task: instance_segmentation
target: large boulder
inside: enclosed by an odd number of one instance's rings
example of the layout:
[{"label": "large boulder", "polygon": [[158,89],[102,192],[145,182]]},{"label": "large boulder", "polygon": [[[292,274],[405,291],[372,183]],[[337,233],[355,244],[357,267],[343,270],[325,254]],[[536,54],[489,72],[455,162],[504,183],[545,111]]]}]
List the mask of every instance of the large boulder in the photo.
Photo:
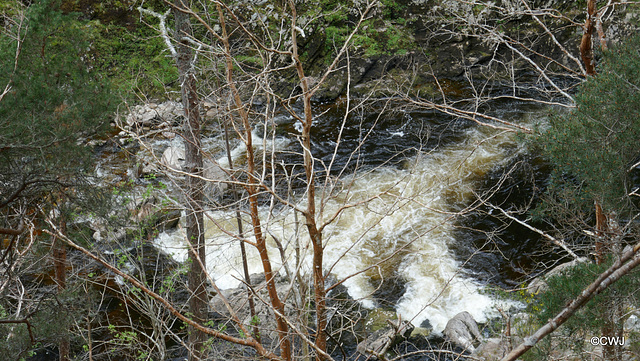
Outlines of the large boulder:
[{"label": "large boulder", "polygon": [[624,330],[628,332],[639,333],[640,333],[640,316],[639,318],[640,313],[637,309],[633,314],[631,314],[624,323]]},{"label": "large boulder", "polygon": [[445,334],[447,340],[457,346],[471,352],[475,351],[474,341],[480,341],[481,337],[476,321],[470,313],[464,311],[456,315],[451,319],[448,322],[443,333]]},{"label": "large boulder", "polygon": [[154,127],[163,124],[171,125],[177,123],[184,114],[184,109],[181,103],[172,101],[166,101],[160,104],[150,103],[133,106],[126,118],[126,125],[133,129],[137,129],[145,127]]},{"label": "large boulder", "polygon": [[502,338],[490,338],[485,341],[477,348],[473,354],[473,356],[479,359],[489,361],[500,360],[510,351],[511,347],[508,341]]},{"label": "large boulder", "polygon": [[[204,178],[206,179],[207,185],[205,192],[212,199],[227,190],[228,186],[228,182],[231,178],[225,169],[224,169],[216,162],[206,159],[204,161]],[[161,163],[169,169],[169,170],[180,171],[184,170],[185,156],[184,146],[175,144],[165,149],[161,158]]]},{"label": "large boulder", "polygon": [[162,155],[161,159],[161,163],[167,167],[172,170],[181,171],[183,170],[185,159],[185,151],[184,147],[177,145],[167,147]]}]

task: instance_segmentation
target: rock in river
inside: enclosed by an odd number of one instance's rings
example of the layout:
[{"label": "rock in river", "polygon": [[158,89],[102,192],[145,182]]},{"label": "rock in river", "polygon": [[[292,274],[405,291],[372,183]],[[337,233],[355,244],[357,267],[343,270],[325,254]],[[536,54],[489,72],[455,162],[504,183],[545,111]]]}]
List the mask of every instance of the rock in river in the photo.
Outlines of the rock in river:
[{"label": "rock in river", "polygon": [[474,340],[480,340],[481,336],[476,322],[472,315],[465,311],[460,313],[459,313],[449,320],[445,328],[444,333],[447,339],[454,344],[468,351],[472,352],[476,349],[473,344]]}]

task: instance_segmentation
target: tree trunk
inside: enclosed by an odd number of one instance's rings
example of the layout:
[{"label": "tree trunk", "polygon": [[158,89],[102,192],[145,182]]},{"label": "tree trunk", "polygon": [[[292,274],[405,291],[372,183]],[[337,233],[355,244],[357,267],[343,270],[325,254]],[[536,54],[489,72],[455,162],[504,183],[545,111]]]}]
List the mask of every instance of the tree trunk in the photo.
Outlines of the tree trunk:
[{"label": "tree trunk", "polygon": [[[66,249],[66,245],[55,237],[54,237],[52,249],[54,268],[54,276],[57,287],[57,293],[61,294],[66,287],[66,266],[67,262]],[[69,334],[67,329],[62,329],[60,335],[60,339],[58,344],[59,354],[59,361],[68,361],[70,351]],[[60,232],[66,233],[66,223],[60,216]]]},{"label": "tree trunk", "polygon": [[604,242],[607,236],[608,231],[607,226],[608,221],[606,216],[603,211],[598,201],[595,201],[596,225],[596,233],[595,252],[595,256],[596,264],[600,265],[604,262],[604,258],[608,250]]},{"label": "tree trunk", "polygon": [[[326,302],[326,295],[325,280],[323,268],[323,261],[324,249],[322,243],[322,235],[312,223],[311,227],[307,222],[307,226],[312,240],[314,256],[313,257],[314,295],[315,295],[316,313],[317,322],[316,327],[316,345],[319,350],[326,352],[327,348],[327,338],[325,332],[327,325]],[[320,360],[324,359],[323,355],[319,353],[315,359]]]},{"label": "tree trunk", "polygon": [[594,34],[597,14],[596,1],[594,0],[588,0],[587,7],[587,18],[584,25],[584,32],[580,46],[580,51],[587,75],[595,75],[595,65],[593,57],[592,36]]},{"label": "tree trunk", "polygon": [[256,177],[255,155],[252,140],[252,130],[247,111],[243,103],[238,89],[233,79],[233,62],[225,20],[221,5],[216,4],[222,33],[221,39],[225,48],[226,71],[226,80],[232,94],[236,108],[242,124],[247,155],[247,182],[245,186],[248,196],[251,222],[257,249],[262,263],[265,276],[267,289],[271,305],[277,312],[275,316],[280,344],[281,358],[287,361],[292,360],[292,349],[289,334],[289,328],[284,318],[286,317],[284,304],[280,299],[277,292],[275,281],[275,275],[272,268],[268,252],[265,235],[263,233],[258,208],[258,187],[261,181]]},{"label": "tree trunk", "polygon": [[[244,234],[239,205],[236,211],[236,218],[238,230],[238,235],[240,239],[240,245],[242,261],[243,271],[247,288],[247,295],[253,328],[254,336],[259,343],[260,341],[260,336],[259,329],[256,317],[255,304],[254,304],[252,287],[248,265],[247,255],[244,242]],[[225,122],[224,127],[225,143],[227,158],[229,165],[229,170],[233,173],[233,162],[229,138],[228,124]],[[235,184],[231,184],[234,204],[238,205],[240,203]]]},{"label": "tree trunk", "polygon": [[[304,213],[307,227],[313,247],[313,268],[316,321],[316,348],[322,352],[317,353],[316,359],[319,361],[325,358],[322,353],[326,353],[327,345],[327,338],[325,332],[327,325],[326,302],[326,293],[323,263],[324,250],[322,238],[322,234],[317,225],[315,195],[315,176],[313,156],[311,152],[311,131],[313,119],[313,114],[311,106],[311,94],[308,82],[297,51],[297,33],[296,27],[292,25],[292,47],[293,57],[303,93],[304,115],[302,123],[303,160],[307,185],[307,208]],[[295,25],[297,19],[294,1],[288,1],[292,14],[292,21]]]},{"label": "tree trunk", "polygon": [[[191,46],[187,39],[193,33],[188,15],[178,9],[188,8],[181,0],[174,0],[175,31],[178,42],[177,46],[176,62],[178,70],[185,116],[183,127],[183,136],[185,148],[185,163],[184,167],[186,182],[185,202],[186,206],[186,234],[191,250],[189,254],[190,266],[188,279],[190,295],[189,304],[189,309],[194,321],[203,325],[207,317],[208,298],[206,290],[206,275],[205,246],[202,202],[203,204],[203,156],[201,152],[201,144],[199,104],[196,86],[196,79],[193,73],[193,58]],[[204,343],[207,338],[206,334],[191,327],[189,334],[189,342],[191,349],[189,361],[201,360],[205,356]]]},{"label": "tree trunk", "polygon": [[[614,224],[614,220],[606,215],[598,201],[595,202],[596,220],[596,264],[601,265],[608,255],[612,255],[620,256],[620,248],[617,244],[618,235],[614,227],[610,227],[610,223]],[[602,306],[602,314],[603,322],[601,328],[601,335],[609,337],[621,337],[622,326],[620,322],[623,312],[622,306],[624,301],[614,292],[612,292]],[[604,360],[609,361],[620,361],[622,345],[607,344],[602,346]]]}]

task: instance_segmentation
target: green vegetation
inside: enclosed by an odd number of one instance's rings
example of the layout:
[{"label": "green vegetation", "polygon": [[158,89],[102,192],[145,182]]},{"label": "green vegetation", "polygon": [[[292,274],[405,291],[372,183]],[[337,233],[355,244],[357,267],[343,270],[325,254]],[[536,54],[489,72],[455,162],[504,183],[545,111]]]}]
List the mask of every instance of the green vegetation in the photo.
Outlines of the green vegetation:
[{"label": "green vegetation", "polygon": [[[95,187],[87,187],[89,173],[93,168],[91,148],[84,146],[87,138],[101,136],[108,128],[117,100],[107,79],[91,65],[87,52],[92,41],[89,23],[80,19],[80,13],[62,13],[56,1],[37,1],[24,10],[24,21],[19,33],[16,26],[8,26],[0,36],[0,68],[5,70],[0,75],[3,90],[8,83],[10,91],[5,94],[0,105],[0,204],[3,204],[2,216],[10,227],[17,228],[18,219],[44,225],[44,216],[55,210],[62,219],[67,211],[83,203],[100,202]],[[82,291],[83,280],[75,279],[66,283],[67,288],[56,293],[54,287],[48,291],[38,290],[33,297],[39,300],[24,305],[22,316],[27,315],[33,332],[29,334],[26,324],[1,324],[0,338],[12,341],[0,343],[0,359],[15,359],[28,356],[34,351],[68,339],[69,329],[74,317],[71,310],[81,311],[86,293]],[[29,272],[19,268],[2,275],[11,275],[16,272],[32,279],[31,283],[46,288],[55,282],[46,268],[50,264],[42,261],[51,249],[51,240],[43,234],[24,257],[22,264]],[[15,305],[11,298],[1,297],[0,309],[11,310],[0,317],[14,319]],[[17,17],[22,10],[17,3],[13,10]],[[17,33],[22,41],[19,46]],[[70,234],[77,236],[73,229]]]},{"label": "green vegetation", "polygon": [[[16,18],[24,6],[26,20],[21,45],[5,31],[0,36],[0,68],[0,85],[11,85],[0,103],[0,202],[4,221],[0,256],[20,257],[20,267],[5,273],[32,288],[18,297],[0,297],[0,319],[19,322],[0,325],[0,347],[0,358],[24,358],[68,340],[76,356],[93,350],[90,340],[92,325],[101,324],[104,334],[117,356],[126,351],[133,359],[151,359],[162,352],[151,348],[185,336],[187,327],[178,331],[175,316],[138,287],[119,283],[93,264],[78,272],[58,291],[47,260],[54,240],[43,232],[29,252],[8,245],[11,238],[27,237],[15,230],[26,219],[34,233],[46,229],[45,216],[74,223],[63,234],[90,249],[94,230],[87,219],[105,221],[104,229],[123,231],[100,244],[99,256],[137,278],[147,287],[178,306],[190,297],[179,298],[192,263],[175,266],[156,253],[144,251],[158,234],[164,215],[152,209],[146,218],[128,195],[140,190],[142,200],[166,208],[168,201],[157,196],[166,186],[153,177],[127,176],[107,194],[89,181],[95,164],[93,150],[86,140],[106,136],[115,108],[124,99],[164,99],[179,88],[178,71],[156,29],[139,22],[136,0],[112,0],[99,2],[42,0],[21,3],[0,0],[0,11]],[[549,126],[541,131],[538,144],[555,166],[545,204],[537,213],[547,222],[581,231],[593,224],[593,201],[603,205],[608,215],[615,214],[622,228],[635,237],[636,191],[640,130],[640,36],[606,54],[599,74],[581,86],[575,111],[554,115]],[[292,70],[287,29],[291,29],[286,11],[271,4],[255,10],[250,4],[232,5],[246,8],[228,25],[233,34],[230,39],[238,87],[246,87],[255,99],[248,108],[251,122],[258,117],[273,121],[281,109],[266,105],[255,95],[271,94],[272,85],[281,85]],[[412,22],[402,1],[382,0],[352,39],[352,54],[361,57],[400,56],[413,51]],[[317,46],[320,59],[329,61],[354,28],[357,16],[350,7],[354,2],[324,0],[300,4],[300,19],[318,19],[311,39],[301,40],[301,46]],[[611,263],[601,265],[587,263],[549,280],[549,291],[537,295],[519,294],[539,325],[554,315]],[[236,105],[226,103],[233,93],[223,78],[226,71],[215,37],[196,25],[195,33],[209,53],[203,52],[196,65],[199,87],[206,90],[207,102],[217,102],[208,117],[235,120]],[[602,327],[602,309],[615,298],[625,305],[637,303],[632,296],[640,286],[637,272],[593,300],[563,328],[566,335],[582,338]],[[460,95],[467,90],[447,78],[434,83],[428,75],[420,74],[425,80],[413,90],[435,99],[443,93]],[[102,318],[104,298],[118,299],[127,311],[148,312],[125,320],[123,326]],[[371,331],[386,327],[396,311],[380,310],[359,313],[353,324],[364,323]],[[271,36],[279,55],[259,57],[252,37],[260,40]],[[243,317],[247,326],[271,327],[265,313]],[[407,72],[385,70],[384,77],[398,85],[406,81]],[[128,151],[132,159],[140,153],[134,144],[116,141],[107,145]],[[300,330],[312,330],[312,312],[300,317]],[[232,185],[253,178],[254,171],[244,172],[239,168]],[[206,324],[224,332],[234,324],[206,319]],[[305,300],[306,294],[298,294],[302,312],[322,302]],[[16,314],[26,318],[36,329],[33,343],[26,323],[11,318]],[[244,20],[255,33],[248,35],[232,27]],[[584,241],[583,233],[567,232],[567,242]],[[166,6],[161,0],[143,4],[158,11]],[[216,12],[201,3],[198,10],[207,18]],[[301,92],[297,88],[289,99],[274,97],[285,106]],[[541,347],[532,358],[541,359],[550,352]],[[313,290],[321,301],[326,287],[320,285]],[[161,136],[165,129],[151,129],[148,136]],[[478,14],[486,9],[478,4],[471,11]],[[296,138],[291,128],[278,131]],[[378,273],[387,265],[369,269],[371,274]],[[377,95],[392,87],[382,83]],[[242,337],[252,342],[252,334],[239,332]],[[143,19],[154,25],[157,20],[151,16]],[[16,193],[21,196],[7,200],[6,195]],[[170,330],[171,334],[154,333],[158,330]],[[258,222],[258,211],[249,214]],[[257,80],[252,76],[259,73],[265,76]],[[218,20],[206,19],[213,27]],[[110,205],[123,211],[111,212]],[[319,238],[319,253],[324,245]],[[307,187],[315,184],[309,177]],[[246,238],[240,231],[238,241]],[[101,289],[91,289],[100,282]]]},{"label": "green vegetation", "polygon": [[[614,262],[613,257],[609,257],[608,261],[600,265],[589,262],[581,263],[556,276],[550,277],[547,281],[549,287],[548,291],[542,292],[536,297],[536,301],[532,303],[532,310],[539,323],[543,324],[562,310],[570,300],[575,298],[592,282]],[[600,294],[596,295],[582,310],[567,321],[564,326],[570,334],[579,332],[588,333],[598,333],[602,324],[602,309],[611,308],[611,300],[615,297],[617,302],[628,304],[636,304],[633,295],[640,285],[640,273],[636,272],[620,280]]]},{"label": "green vegetation", "polygon": [[[377,14],[369,19],[365,20],[361,26],[361,31],[353,36],[353,47],[367,57],[382,55],[404,55],[416,45],[413,43],[410,29],[406,27],[407,21],[403,16],[407,8],[393,0],[385,0],[380,2],[380,8],[373,11]],[[322,1],[317,11],[323,14],[325,24],[325,51],[328,55],[333,54],[334,50],[342,46],[355,25],[354,20],[351,16],[348,8],[335,1]]]},{"label": "green vegetation", "polygon": [[[178,90],[177,80],[178,76],[177,71],[164,43],[155,29],[140,21],[136,7],[143,3],[137,0],[112,0],[87,3],[80,0],[57,0],[55,5],[64,13],[82,20],[82,30],[86,39],[86,64],[92,67],[96,73],[110,80],[116,94],[126,99],[146,98],[155,99],[164,98],[167,90]],[[161,1],[144,1],[144,7],[156,9],[163,12],[166,5]]]},{"label": "green vegetation", "polygon": [[[636,293],[640,283],[640,272],[636,271],[622,278],[603,292],[597,295],[568,320],[557,332],[555,337],[545,339],[522,358],[526,360],[543,360],[552,359],[552,355],[564,352],[569,352],[576,355],[583,355],[585,351],[590,349],[589,339],[594,336],[605,336],[612,337],[622,331],[622,325],[637,302]],[[579,296],[585,288],[613,263],[614,258],[610,256],[607,261],[600,265],[588,262],[579,264],[566,270],[561,274],[547,278],[548,289],[536,295],[525,296],[527,301],[527,312],[534,316],[526,326],[534,330],[543,325],[558,314],[571,301]],[[622,317],[607,333],[603,333],[603,327],[606,323],[605,316],[609,312],[617,312],[616,317]],[[627,335],[627,340],[633,339]],[[558,342],[561,338],[564,342]]]},{"label": "green vegetation", "polygon": [[113,24],[107,24],[99,27],[100,33],[96,35],[96,40],[93,46],[93,55],[99,70],[108,78],[113,80],[119,94],[128,95],[135,95],[140,98],[162,99],[168,90],[176,90],[178,75],[174,62],[167,50],[165,44],[157,35],[156,31],[144,25],[137,26],[135,31],[131,31],[126,28]]},{"label": "green vegetation", "polygon": [[15,60],[17,43],[7,35],[0,38],[0,68],[7,70],[0,75],[0,84],[11,84],[11,90],[0,102],[0,116],[3,120],[0,126],[0,142],[3,147],[0,157],[0,165],[3,175],[7,176],[16,172],[26,176],[30,174],[50,180],[66,174],[71,175],[89,165],[83,158],[89,155],[88,149],[77,145],[79,139],[93,136],[107,129],[111,111],[115,108],[116,100],[111,90],[111,85],[103,75],[90,68],[85,54],[91,40],[86,32],[87,23],[78,19],[78,14],[72,13],[66,15],[56,10],[54,2],[42,1],[29,7],[26,14],[27,29],[18,60]]},{"label": "green vegetation", "polygon": [[593,202],[598,201],[603,205],[605,212],[614,211],[624,218],[629,211],[637,210],[629,194],[633,191],[632,175],[637,172],[633,166],[640,160],[637,141],[640,137],[640,55],[640,37],[636,36],[623,45],[604,54],[604,61],[599,70],[599,74],[582,85],[576,97],[576,110],[551,117],[549,128],[541,133],[539,139],[542,148],[555,166],[549,193],[551,199],[566,202],[568,207],[579,212],[584,212],[593,208]]},{"label": "green vegetation", "polygon": [[[579,264],[560,275],[548,278],[549,289],[528,301],[530,313],[536,316],[538,326],[542,325],[558,313],[615,261],[616,254],[628,241],[637,242],[637,225],[633,217],[638,213],[637,202],[631,193],[638,189],[637,179],[633,178],[639,160],[638,145],[640,134],[640,37],[636,36],[605,54],[597,74],[582,85],[576,97],[576,108],[569,112],[553,115],[548,128],[541,132],[538,138],[539,144],[555,168],[550,181],[544,203],[536,212],[540,218],[552,223],[566,234],[565,240],[576,244],[588,242],[582,253],[587,254],[593,251],[594,238],[585,240],[583,229],[595,228],[594,202],[601,204],[609,221],[609,232],[603,235],[600,241],[607,245],[602,254],[607,260],[600,265],[590,262]],[[613,336],[618,335],[631,307],[637,304],[636,293],[640,283],[640,275],[637,271],[624,277],[593,299],[569,320],[558,332],[573,341],[561,345],[548,340],[538,345],[528,357],[532,360],[545,360],[554,350],[565,349],[580,354],[588,344],[588,337],[596,335]]]}]

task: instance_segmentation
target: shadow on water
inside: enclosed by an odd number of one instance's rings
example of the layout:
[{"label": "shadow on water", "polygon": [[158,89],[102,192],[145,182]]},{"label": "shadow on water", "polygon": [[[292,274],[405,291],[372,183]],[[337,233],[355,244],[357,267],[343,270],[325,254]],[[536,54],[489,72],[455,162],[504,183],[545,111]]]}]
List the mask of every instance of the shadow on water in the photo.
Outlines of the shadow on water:
[{"label": "shadow on water", "polygon": [[[542,262],[557,258],[542,240],[539,234],[503,216],[500,210],[482,204],[472,212],[459,220],[455,234],[456,243],[450,246],[458,261],[464,264],[464,268],[475,277],[484,283],[510,288],[518,286],[529,279],[532,274],[536,274],[536,267]],[[534,207],[538,204],[540,195],[546,185],[550,170],[549,165],[539,156],[526,154],[514,158],[505,165],[491,172],[481,180],[477,190],[478,194],[488,194],[488,202],[507,211],[524,210],[515,214],[521,221],[527,218],[526,210]],[[537,229],[543,229],[543,225],[530,222]],[[498,189],[493,188],[500,184]]]}]

